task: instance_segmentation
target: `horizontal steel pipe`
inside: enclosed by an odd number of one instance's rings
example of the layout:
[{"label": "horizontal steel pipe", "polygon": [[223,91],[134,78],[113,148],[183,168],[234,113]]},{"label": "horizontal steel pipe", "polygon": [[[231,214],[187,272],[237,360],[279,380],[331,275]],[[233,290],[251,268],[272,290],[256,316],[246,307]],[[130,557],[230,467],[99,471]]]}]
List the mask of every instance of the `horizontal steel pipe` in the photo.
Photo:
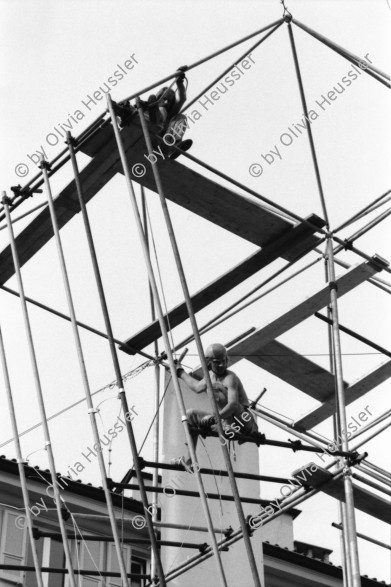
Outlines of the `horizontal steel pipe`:
[{"label": "horizontal steel pipe", "polygon": [[[202,551],[207,547],[206,543],[202,544],[167,540],[157,540],[156,542],[161,546],[168,546],[193,549],[198,549]],[[104,536],[84,534],[82,536],[83,541],[104,542],[113,542],[114,540],[112,536]],[[150,546],[151,541],[149,539],[127,538],[121,537],[121,542],[126,544],[145,545]],[[43,538],[49,538],[61,541],[61,534],[53,532],[43,532],[39,531],[35,533],[36,539]],[[80,536],[73,534],[68,534],[68,540],[80,540]]]},{"label": "horizontal steel pipe", "polygon": [[[88,570],[74,569],[74,575],[92,576],[113,577],[119,577],[121,576],[119,572],[110,571]],[[24,572],[32,572],[35,570],[33,566],[24,565],[0,564],[0,570],[10,570]],[[41,567],[41,571],[44,573],[63,574],[68,574],[68,570],[64,568],[50,567]],[[126,573],[126,576],[131,579],[143,579],[150,580],[152,576],[145,574]]]},{"label": "horizontal steel pipe", "polygon": [[[357,536],[363,539],[373,543],[384,548],[391,550],[391,546],[372,538],[357,532]],[[340,530],[344,529],[343,528],[342,524],[340,524],[332,523],[331,526]]]},{"label": "horizontal steel pipe", "polygon": [[[247,473],[235,472],[235,477],[240,478],[252,480],[265,481],[279,483],[285,483],[290,482],[288,478],[259,475],[251,474]],[[159,462],[145,461],[144,459],[140,459],[141,463],[143,467],[155,468],[160,469],[173,470],[185,472],[186,471],[182,466]],[[227,472],[224,470],[205,468],[200,468],[200,473],[203,474],[223,476],[227,476]]]},{"label": "horizontal steel pipe", "polygon": [[[199,493],[195,491],[176,489],[169,485],[162,487],[145,486],[147,491],[158,493],[162,493],[170,497],[177,495],[199,498]],[[234,501],[234,497],[230,495],[214,493],[207,493],[207,498],[212,499],[226,501]],[[138,490],[139,488],[137,484],[130,484],[111,482],[113,487],[119,487],[125,489]],[[250,503],[260,505],[266,500],[245,497],[241,497],[241,503]]]},{"label": "horizontal steel pipe", "polygon": [[352,473],[352,477],[357,480],[377,490],[386,494],[387,495],[391,496],[391,489],[387,489],[383,487],[378,484],[373,482],[366,478],[356,473]]}]

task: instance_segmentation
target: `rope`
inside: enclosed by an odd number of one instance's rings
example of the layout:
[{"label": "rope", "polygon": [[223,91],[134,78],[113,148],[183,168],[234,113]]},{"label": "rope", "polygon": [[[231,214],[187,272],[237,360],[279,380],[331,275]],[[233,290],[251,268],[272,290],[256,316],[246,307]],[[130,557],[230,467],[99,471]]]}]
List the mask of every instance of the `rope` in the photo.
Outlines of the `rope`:
[{"label": "rope", "polygon": [[[167,391],[172,378],[170,374],[168,381],[161,398],[158,408],[155,413],[142,443],[141,446],[138,451],[138,456],[140,456],[142,450],[150,432],[157,416]],[[133,471],[134,469],[134,464],[133,464],[129,472]]]},{"label": "rope", "polygon": [[[123,375],[122,376],[124,382],[135,377],[141,373],[144,369],[154,364],[154,361],[150,360],[152,361],[147,361],[134,369]],[[49,421],[82,403],[87,400],[84,396],[83,398],[71,404],[47,418],[47,421]],[[91,393],[91,397],[108,389],[113,389],[116,385],[116,379],[108,384],[96,391]],[[24,435],[41,426],[43,422],[40,422],[19,433],[19,437]],[[1,448],[10,443],[15,439],[11,438],[1,444],[0,443],[0,448]]]},{"label": "rope", "polygon": [[[324,219],[326,222],[326,228],[329,228],[330,224],[321,180],[320,173],[311,126],[308,123],[307,128],[309,142],[318,188]],[[295,44],[293,31],[290,22],[288,24],[288,29],[292,52],[295,68],[304,115],[308,121],[308,111],[302,78]]]},{"label": "rope", "polygon": [[80,574],[81,564],[80,566],[79,546],[79,542],[77,538],[77,532],[75,524],[73,523],[74,538],[74,542],[73,540],[75,550],[77,567],[78,571],[77,575],[78,587],[80,587],[80,578],[81,580]]},{"label": "rope", "polygon": [[[112,438],[110,440],[108,451],[108,475],[110,478],[111,474],[110,476],[112,462],[111,457],[112,459],[112,444],[114,439],[113,435]],[[117,420],[118,420],[122,412],[122,404],[118,413]]]},{"label": "rope", "polygon": [[181,545],[172,562],[168,570],[166,572],[166,576],[173,566],[175,562],[178,558],[182,550],[183,546],[184,542],[185,543],[191,529],[196,513],[198,513],[200,506],[200,501],[198,501],[193,511],[193,513],[187,529],[186,530],[182,542],[181,540]]},{"label": "rope", "polygon": [[288,9],[285,4],[285,0],[280,0],[280,2],[282,5],[284,10],[283,11],[283,17],[284,19],[288,17],[288,18],[292,18],[292,15]]},{"label": "rope", "polygon": [[[220,522],[221,522],[220,526],[222,527],[223,512],[222,507],[221,493],[218,486],[215,473],[214,472],[213,477],[217,492],[220,497],[219,501],[220,511]],[[202,437],[200,435],[199,439],[200,439],[203,446],[209,462],[211,469],[215,470],[214,469],[214,467],[205,443]]]},{"label": "rope", "polygon": [[151,236],[152,243],[156,265],[158,274],[159,282],[160,287],[163,300],[164,309],[168,326],[167,329],[171,342],[171,348],[175,348],[171,327],[169,319],[168,306],[167,306],[162,277],[159,263],[152,225],[149,212],[148,205],[145,199],[145,206],[149,228]]},{"label": "rope", "polygon": [[[45,202],[44,202],[31,209],[27,212],[11,220],[13,224],[29,215],[39,209],[45,206],[47,207],[47,203]],[[7,225],[5,224],[1,226],[0,225],[0,230],[3,230],[7,228]]]},{"label": "rope", "polygon": [[[66,511],[70,516],[72,520],[74,528],[77,527],[79,533],[88,553],[89,553],[96,570],[98,571],[100,576],[102,580],[105,581],[99,570],[94,561],[94,560],[82,535],[82,533],[75,519],[73,514],[69,508],[67,502],[60,494],[60,498]],[[31,466],[37,474],[39,479],[41,479],[50,487],[52,484],[48,482],[46,478],[44,477],[36,466]],[[77,545],[77,540],[75,539],[75,544],[78,570],[80,570],[80,566],[79,555]],[[82,575],[78,574],[78,581],[80,586],[80,579]],[[49,510],[56,508],[47,508]],[[76,539],[76,530],[75,532],[75,537]],[[105,587],[106,583],[104,582]]]},{"label": "rope", "polygon": [[[95,561],[91,553],[80,529],[72,513],[70,513],[72,521],[74,527],[75,537],[75,543],[79,542],[76,538],[77,534],[76,529],[80,536],[84,546],[89,555],[94,566],[96,570],[99,574],[99,576],[103,582],[104,586],[107,587],[107,584],[105,579],[101,574],[99,569],[95,562]],[[77,549],[77,543],[76,545],[76,551],[78,559],[78,567],[80,571],[78,547]],[[79,573],[79,584],[81,576]]]},{"label": "rope", "polygon": [[20,511],[25,511],[25,507],[17,507],[9,504],[1,503],[0,502],[0,506],[4,506],[5,507],[14,509]]}]

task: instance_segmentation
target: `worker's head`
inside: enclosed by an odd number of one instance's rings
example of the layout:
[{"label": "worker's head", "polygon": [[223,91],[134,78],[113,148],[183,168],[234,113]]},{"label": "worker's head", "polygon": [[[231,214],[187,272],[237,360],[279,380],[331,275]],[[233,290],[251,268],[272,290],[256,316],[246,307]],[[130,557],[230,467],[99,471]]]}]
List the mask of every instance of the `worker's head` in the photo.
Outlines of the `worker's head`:
[{"label": "worker's head", "polygon": [[217,375],[223,375],[227,368],[228,357],[226,348],[222,345],[218,343],[215,343],[208,346],[205,352],[205,355],[208,367],[211,370]]},{"label": "worker's head", "polygon": [[173,103],[175,99],[175,91],[172,89],[168,87],[164,87],[159,90],[159,91],[156,96],[158,102],[159,101],[164,102],[165,107],[170,107]]}]

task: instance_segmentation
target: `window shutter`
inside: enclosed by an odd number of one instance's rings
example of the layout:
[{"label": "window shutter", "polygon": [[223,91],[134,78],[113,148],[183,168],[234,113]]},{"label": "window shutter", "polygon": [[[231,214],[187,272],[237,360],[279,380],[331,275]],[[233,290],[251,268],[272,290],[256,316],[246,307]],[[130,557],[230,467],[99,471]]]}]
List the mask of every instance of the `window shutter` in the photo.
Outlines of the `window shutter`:
[{"label": "window shutter", "polygon": [[[81,544],[80,565],[82,569],[103,571],[103,550],[104,544],[100,542],[87,541],[87,547],[85,543]],[[83,576],[81,583],[82,587],[103,587],[104,584],[101,577],[97,576]]]},{"label": "window shutter", "polygon": [[[0,560],[2,564],[22,565],[25,561],[26,551],[26,541],[27,533],[26,528],[20,528],[20,523],[21,515],[7,510],[3,511],[3,520],[0,545]],[[1,576],[5,579],[12,580],[16,582],[22,581],[25,573],[23,571],[1,570]]]},{"label": "window shutter", "polygon": [[[116,551],[113,543],[108,543],[107,556],[107,571],[120,572],[120,568],[119,565]],[[130,572],[131,549],[128,545],[123,545],[122,550],[125,563],[126,572]],[[109,587],[122,587],[122,582],[121,577],[112,577],[107,579],[107,583]]]}]

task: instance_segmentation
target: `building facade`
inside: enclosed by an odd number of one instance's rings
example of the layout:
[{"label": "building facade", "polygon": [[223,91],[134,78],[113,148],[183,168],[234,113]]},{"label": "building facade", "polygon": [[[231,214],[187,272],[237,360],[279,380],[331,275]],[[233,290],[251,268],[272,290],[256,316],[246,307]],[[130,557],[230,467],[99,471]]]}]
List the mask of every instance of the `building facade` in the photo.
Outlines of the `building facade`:
[{"label": "building facade", "polygon": [[[109,577],[98,575],[103,572],[112,572],[120,574],[106,507],[103,489],[58,475],[58,482],[64,506],[63,514],[70,542],[74,570],[92,570],[95,574],[80,577],[80,587],[121,587],[120,576]],[[301,512],[297,509],[292,509],[262,528],[262,544],[253,540],[260,535],[258,530],[254,533],[252,541],[257,560],[263,560],[264,587],[343,587],[342,569],[328,561],[332,550],[294,540],[294,520]],[[0,456],[0,587],[37,587],[30,542],[28,536],[17,462]],[[49,472],[32,466],[25,467],[38,556],[42,568],[50,568],[53,572],[43,572],[44,587],[69,587],[69,581],[66,573],[53,571],[65,569],[65,558],[59,531],[59,525],[52,497],[51,484]],[[146,529],[132,522],[144,514],[140,500],[112,493],[112,498],[127,572],[136,575],[150,575],[150,546]],[[204,583],[205,587],[217,584],[211,557],[210,566],[200,565],[189,573],[184,574],[169,584],[185,587],[197,584],[193,576],[209,570],[209,579]],[[238,548],[236,544],[223,554],[223,563],[226,570],[235,563],[239,577],[247,566],[247,560],[238,556]],[[362,576],[362,587],[379,587],[386,583]],[[130,587],[145,587],[150,581],[145,578],[130,578]],[[169,547],[178,563],[186,558],[188,552]],[[172,540],[175,536],[161,528],[157,536]],[[230,587],[238,587],[243,584],[227,573]],[[28,566],[32,570],[3,569],[4,565]],[[182,530],[181,534],[176,530],[175,537],[184,542],[189,539]],[[146,486],[151,483],[152,475],[144,473]],[[207,534],[197,538],[199,542],[207,542]],[[169,546],[162,548],[162,560]],[[202,516],[198,516],[196,523],[202,523]],[[167,562],[163,564],[167,573]],[[97,540],[85,539],[92,536]]]}]

